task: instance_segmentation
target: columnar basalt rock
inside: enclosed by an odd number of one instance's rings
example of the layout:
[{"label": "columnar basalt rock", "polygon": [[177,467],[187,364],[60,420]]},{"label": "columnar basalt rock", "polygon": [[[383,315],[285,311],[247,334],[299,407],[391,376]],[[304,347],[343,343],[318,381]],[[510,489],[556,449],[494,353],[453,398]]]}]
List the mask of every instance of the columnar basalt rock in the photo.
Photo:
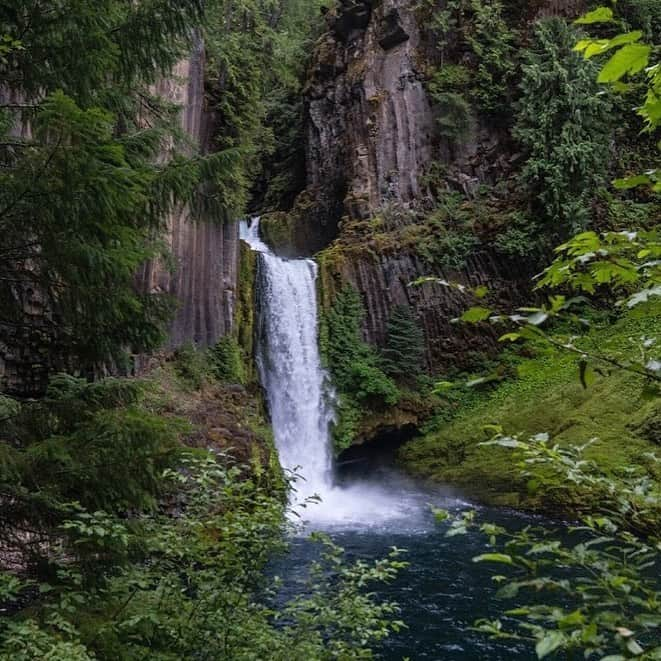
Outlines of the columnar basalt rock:
[{"label": "columnar basalt rock", "polygon": [[[235,222],[222,222],[222,219],[198,220],[193,217],[189,208],[183,205],[167,219],[167,229],[164,239],[171,253],[174,266],[171,270],[164,263],[154,262],[147,263],[138,275],[138,286],[144,291],[170,294],[177,301],[177,309],[168,336],[168,347],[176,347],[189,342],[203,347],[211,345],[232,329],[236,299],[239,251],[238,226]],[[179,63],[170,77],[163,79],[156,84],[155,91],[158,95],[180,106],[181,126],[204,154],[211,150],[214,127],[214,115],[205,107],[204,72],[205,67],[204,46],[200,41],[189,58]]]},{"label": "columnar basalt rock", "polygon": [[419,30],[413,13],[411,0],[385,0],[377,5],[369,2],[342,3],[327,19],[331,29],[318,41],[305,91],[307,112],[307,169],[309,190],[315,191],[318,201],[317,223],[335,225],[342,215],[367,218],[387,200],[410,205],[425,194],[421,176],[431,159],[431,137],[433,125],[431,110],[416,63],[416,49],[419,43]]},{"label": "columnar basalt rock", "polygon": [[470,305],[471,299],[455,288],[430,281],[416,286],[410,285],[422,276],[432,276],[449,283],[461,283],[473,289],[483,285],[489,288],[488,304],[495,308],[512,309],[524,301],[528,282],[513,262],[506,263],[485,251],[471,255],[464,270],[452,272],[432,267],[412,250],[402,250],[389,255],[356,250],[352,255],[350,251],[338,259],[332,252],[322,253],[320,260],[320,293],[323,306],[330,306],[336,294],[343,286],[350,285],[360,292],[365,307],[364,339],[373,345],[384,346],[386,339],[386,328],[391,311],[397,306],[403,305],[411,308],[426,338],[426,360],[428,369],[434,373],[456,367],[469,367],[476,358],[495,349],[497,344],[497,332],[485,326],[478,332],[470,325],[452,323]]},{"label": "columnar basalt rock", "polygon": [[[470,285],[489,284],[493,305],[509,309],[529,297],[530,264],[509,262],[488,249],[475,252],[461,271],[447,274],[420,257],[410,245],[392,248],[385,252],[346,233],[353,223],[373,219],[388,208],[400,210],[405,223],[407,212],[427,209],[433,194],[426,185],[430,169],[435,163],[444,170],[444,186],[472,198],[480,186],[504,180],[519,166],[521,158],[508,130],[479,118],[475,111],[467,134],[451,145],[439,137],[435,124],[435,113],[424,85],[429,66],[439,66],[436,40],[421,21],[415,0],[384,0],[380,2],[343,2],[326,16],[329,29],[317,42],[305,90],[307,114],[307,212],[302,215],[295,208],[286,225],[297,254],[314,253],[334,230],[337,241],[320,256],[322,304],[329,305],[338,288],[349,283],[361,293],[365,306],[364,338],[375,345],[384,344],[389,311],[396,305],[410,305],[424,330],[427,342],[427,364],[432,371],[469,363],[473,353],[496,348],[495,335],[450,323],[471,301],[450,288],[432,284],[412,288],[408,284],[422,276],[433,275]],[[510,10],[521,15],[517,20],[530,25],[535,18],[552,15],[575,16],[583,9],[584,0],[541,0]],[[321,239],[317,242],[300,239],[311,232]],[[369,24],[362,26],[369,7]]]}]

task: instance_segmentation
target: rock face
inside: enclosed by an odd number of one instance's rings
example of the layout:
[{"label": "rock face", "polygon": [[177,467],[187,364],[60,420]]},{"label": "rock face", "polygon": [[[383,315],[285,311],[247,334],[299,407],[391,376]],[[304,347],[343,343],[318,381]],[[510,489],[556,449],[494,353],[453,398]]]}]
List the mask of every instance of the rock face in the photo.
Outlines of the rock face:
[{"label": "rock face", "polygon": [[[466,366],[474,353],[495,348],[494,335],[454,324],[450,321],[473,303],[453,289],[433,284],[410,288],[408,284],[422,276],[435,276],[469,285],[489,284],[491,305],[509,309],[529,299],[530,263],[508,261],[487,248],[474,253],[460,272],[448,273],[422,259],[411,245],[381,249],[371,241],[368,230],[364,242],[352,236],[350,227],[383,214],[383,209],[399,209],[401,218],[429,207],[432,195],[426,183],[431,168],[442,167],[446,186],[471,198],[481,184],[492,184],[506,177],[517,166],[519,158],[508,131],[473,117],[468,135],[451,145],[439,138],[435,125],[435,112],[423,85],[428,65],[439,66],[436,42],[421,22],[416,0],[344,1],[325,17],[329,30],[318,40],[306,87],[308,188],[300,198],[306,200],[305,214],[295,208],[287,230],[297,253],[311,253],[335,240],[320,256],[321,269],[320,286],[323,306],[331,305],[336,290],[349,283],[361,293],[366,313],[363,336],[372,344],[384,344],[389,311],[396,305],[410,305],[426,335],[428,368],[436,373],[450,366]],[[584,6],[583,0],[541,0],[519,7],[526,25],[539,16],[577,14]],[[313,232],[317,241],[305,238]]]},{"label": "rock face", "polygon": [[[210,346],[232,329],[236,297],[239,253],[238,225],[233,222],[229,223],[195,220],[187,207],[181,207],[167,221],[167,232],[164,238],[170,250],[174,264],[174,270],[170,270],[163,263],[153,262],[147,263],[138,275],[138,286],[145,292],[167,292],[177,300],[178,308],[169,333],[168,346],[172,348],[189,342],[202,346]],[[204,79],[204,47],[200,41],[190,57],[176,67],[171,77],[160,81],[154,90],[162,97],[181,106],[181,125],[205,153],[211,149],[214,126],[214,115],[205,108]]]},{"label": "rock face", "polygon": [[432,157],[431,142],[433,123],[431,110],[416,63],[416,50],[420,42],[420,33],[413,13],[411,0],[385,0],[379,4],[371,2],[343,2],[338,9],[326,15],[330,30],[318,41],[306,89],[308,194],[313,193],[317,201],[316,218],[322,228],[335,228],[341,216],[367,217],[387,199],[408,205],[425,194],[421,176]]},{"label": "rock face", "polygon": [[409,284],[422,276],[433,276],[448,282],[460,282],[471,287],[488,286],[490,293],[485,304],[502,309],[512,309],[526,300],[529,280],[521,274],[527,271],[526,266],[503,261],[486,252],[474,254],[463,271],[447,272],[432,267],[412,251],[406,250],[392,254],[360,253],[347,253],[340,260],[333,259],[333,252],[321,253],[320,286],[323,306],[329,307],[340,287],[350,285],[361,293],[365,310],[363,333],[365,341],[377,346],[384,346],[386,339],[386,330],[390,312],[395,306],[402,305],[410,307],[425,335],[427,368],[433,373],[439,373],[451,367],[469,367],[481,353],[493,351],[497,345],[495,332],[486,326],[477,332],[473,326],[452,323],[453,319],[461,315],[472,303],[470,298],[455,289],[432,282],[413,287]]}]

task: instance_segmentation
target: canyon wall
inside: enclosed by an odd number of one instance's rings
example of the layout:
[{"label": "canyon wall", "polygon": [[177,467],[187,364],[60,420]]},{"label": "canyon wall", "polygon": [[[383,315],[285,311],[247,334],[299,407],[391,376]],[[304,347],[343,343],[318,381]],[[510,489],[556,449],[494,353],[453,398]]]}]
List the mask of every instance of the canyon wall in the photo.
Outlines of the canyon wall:
[{"label": "canyon wall", "polygon": [[[453,143],[440,135],[437,127],[438,113],[425,88],[431,68],[440,66],[438,46],[417,0],[343,0],[326,15],[327,30],[317,43],[304,92],[307,113],[306,148],[308,186],[289,216],[289,236],[298,253],[320,252],[322,306],[329,307],[338,289],[349,283],[361,293],[365,307],[364,339],[379,346],[385,342],[388,315],[395,305],[409,305],[426,334],[428,368],[434,372],[469,364],[474,354],[495,349],[494,335],[450,322],[472,302],[455,290],[433,283],[411,288],[410,283],[425,275],[473,286],[489,284],[488,305],[509,309],[528,300],[534,267],[526,258],[514,259],[497,254],[484,239],[460,268],[449,269],[422,258],[414,237],[421,237],[420,218],[431,212],[438,198],[454,191],[470,201],[480,187],[505,180],[521,159],[508,131],[474,112],[467,133]],[[542,0],[531,4],[504,3],[524,26],[539,16],[576,14],[583,4],[582,0]],[[438,170],[442,172],[442,190],[430,184]],[[271,234],[267,218],[266,235]]]},{"label": "canyon wall", "polygon": [[[209,347],[232,329],[237,291],[239,249],[238,224],[217,219],[196,220],[187,206],[182,206],[167,219],[167,230],[164,239],[171,254],[172,266],[157,261],[146,264],[137,277],[138,286],[145,292],[169,293],[177,301],[177,309],[168,334],[168,347],[172,348],[188,343]],[[181,107],[181,126],[204,155],[213,149],[214,115],[207,107],[205,99],[205,58],[204,45],[199,41],[190,57],[178,64],[171,76],[158,82],[154,91],[163,98]]]}]

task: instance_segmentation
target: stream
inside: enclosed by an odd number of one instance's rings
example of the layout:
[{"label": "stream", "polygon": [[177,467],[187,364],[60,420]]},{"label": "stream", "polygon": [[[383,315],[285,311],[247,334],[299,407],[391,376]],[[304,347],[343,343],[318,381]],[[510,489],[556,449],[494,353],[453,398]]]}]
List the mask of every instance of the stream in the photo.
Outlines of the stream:
[{"label": "stream", "polygon": [[[319,358],[316,289],[317,267],[312,259],[285,259],[273,254],[259,236],[259,218],[241,225],[241,237],[258,255],[257,288],[257,366],[266,397],[281,465],[299,476],[291,498],[292,508],[300,510],[305,524],[292,542],[291,553],[273,569],[283,580],[282,600],[295,596],[303,590],[308,567],[318,554],[318,546],[306,538],[310,531],[324,531],[347,552],[348,559],[372,560],[387,555],[392,546],[408,550],[405,559],[410,564],[393,583],[375,588],[379,596],[398,603],[407,629],[387,639],[377,651],[383,659],[494,660],[536,658],[530,647],[509,641],[496,643],[471,629],[477,618],[495,618],[503,604],[495,599],[496,588],[491,580],[491,568],[473,563],[472,558],[487,550],[485,538],[477,532],[450,538],[445,535],[447,526],[436,522],[429,505],[456,511],[476,508],[448,490],[419,485],[386,465],[338,473],[333,467],[330,430],[337,398]],[[517,512],[482,509],[479,517],[513,529],[523,527],[533,520]],[[311,496],[319,496],[320,503],[308,503]]]}]

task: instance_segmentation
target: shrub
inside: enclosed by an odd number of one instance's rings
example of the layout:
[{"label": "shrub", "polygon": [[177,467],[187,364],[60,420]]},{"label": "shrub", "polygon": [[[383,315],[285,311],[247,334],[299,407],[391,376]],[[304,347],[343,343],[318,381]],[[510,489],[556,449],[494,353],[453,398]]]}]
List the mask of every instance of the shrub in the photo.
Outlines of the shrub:
[{"label": "shrub", "polygon": [[217,343],[210,351],[210,360],[213,372],[216,377],[222,381],[244,384],[247,382],[247,375],[241,348],[236,340],[233,336],[229,335],[220,339]]}]

